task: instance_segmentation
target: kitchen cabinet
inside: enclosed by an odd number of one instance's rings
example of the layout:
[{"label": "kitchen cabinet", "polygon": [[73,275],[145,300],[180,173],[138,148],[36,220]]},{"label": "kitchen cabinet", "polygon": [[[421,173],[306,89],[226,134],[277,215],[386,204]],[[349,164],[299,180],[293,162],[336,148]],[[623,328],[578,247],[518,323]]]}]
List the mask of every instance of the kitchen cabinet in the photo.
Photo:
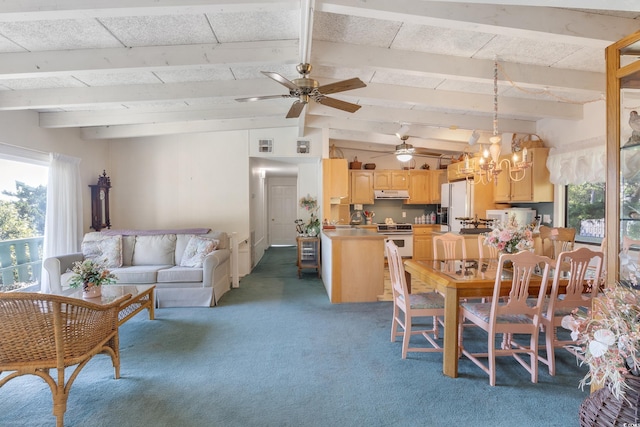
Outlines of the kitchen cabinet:
[{"label": "kitchen cabinet", "polygon": [[[459,162],[452,163],[447,166],[447,178],[448,182],[458,181],[466,179],[467,177],[472,178],[473,174],[466,174],[461,171],[467,167],[466,161],[457,161]],[[479,157],[470,157],[468,160],[468,169],[478,169],[477,164]]]},{"label": "kitchen cabinet", "polygon": [[374,190],[405,190],[409,188],[407,171],[403,170],[383,170],[374,172],[374,182],[373,186]]},{"label": "kitchen cabinet", "polygon": [[[494,190],[494,202],[499,203],[526,202],[553,202],[553,185],[549,180],[549,172],[546,166],[549,148],[528,148],[527,160],[531,162],[531,167],[525,170],[525,177],[520,181],[512,181],[509,176],[508,170],[503,170],[498,176],[498,180]],[[511,161],[511,155],[505,155],[500,158]]]},{"label": "kitchen cabinet", "polygon": [[405,204],[440,204],[441,185],[444,175],[444,171],[416,170],[411,170],[408,174],[409,188],[409,199],[404,201]]},{"label": "kitchen cabinet", "polygon": [[323,185],[322,189],[323,195],[321,218],[330,221],[342,223],[348,222],[349,216],[349,173],[346,159],[323,159],[322,163],[323,179]]},{"label": "kitchen cabinet", "polygon": [[612,286],[621,279],[618,253],[619,254],[624,236],[634,239],[640,238],[640,181],[640,132],[631,128],[638,120],[636,114],[640,89],[640,60],[637,49],[640,45],[640,32],[636,32],[607,47],[605,51],[606,63],[606,98],[607,142],[606,161],[607,165],[606,180],[606,257],[607,285]]},{"label": "kitchen cabinet", "polygon": [[347,198],[349,194],[349,181],[347,159],[323,159],[323,188],[326,188],[327,192],[326,194],[333,198]]},{"label": "kitchen cabinet", "polygon": [[433,232],[440,232],[440,225],[413,225],[413,260],[429,260],[433,259]]},{"label": "kitchen cabinet", "polygon": [[370,171],[354,170],[349,171],[350,179],[350,204],[374,204],[373,180],[374,178],[374,173]]}]

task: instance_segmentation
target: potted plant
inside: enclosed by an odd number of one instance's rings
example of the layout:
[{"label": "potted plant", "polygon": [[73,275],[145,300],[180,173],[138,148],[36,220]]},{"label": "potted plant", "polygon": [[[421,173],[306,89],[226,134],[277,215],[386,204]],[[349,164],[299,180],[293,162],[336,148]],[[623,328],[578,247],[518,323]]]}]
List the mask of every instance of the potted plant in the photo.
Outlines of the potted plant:
[{"label": "potted plant", "polygon": [[100,286],[115,283],[117,277],[101,264],[89,259],[82,261],[78,261],[73,264],[72,271],[74,274],[69,283],[70,287],[76,288],[82,285],[83,289],[83,296],[86,298],[101,297],[101,291]]},{"label": "potted plant", "polygon": [[615,414],[617,422],[626,421],[630,423],[638,423],[638,406],[640,399],[640,292],[623,284],[618,284],[613,287],[605,289],[602,294],[593,300],[592,310],[577,309],[563,318],[562,327],[571,330],[571,337],[577,344],[569,348],[582,360],[581,364],[588,364],[589,370],[579,384],[581,388],[592,384],[603,388],[588,396],[581,408],[581,417],[582,425],[597,425]]},{"label": "potted plant", "polygon": [[309,236],[316,237],[320,232],[320,223],[319,219],[316,214],[318,207],[317,199],[308,195],[300,199],[299,206],[307,210],[310,214],[310,218],[308,222],[304,228],[303,233]]}]

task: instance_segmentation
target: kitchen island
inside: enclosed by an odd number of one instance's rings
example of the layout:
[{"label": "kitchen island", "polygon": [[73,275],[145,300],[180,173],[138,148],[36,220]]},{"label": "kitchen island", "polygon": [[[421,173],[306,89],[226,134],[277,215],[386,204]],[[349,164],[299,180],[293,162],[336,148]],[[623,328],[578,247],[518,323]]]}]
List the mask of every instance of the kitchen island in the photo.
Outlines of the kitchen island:
[{"label": "kitchen island", "polygon": [[375,302],[384,290],[384,242],[385,236],[374,231],[361,228],[339,228],[330,230],[323,230],[321,234],[322,278],[331,303],[361,302]]}]

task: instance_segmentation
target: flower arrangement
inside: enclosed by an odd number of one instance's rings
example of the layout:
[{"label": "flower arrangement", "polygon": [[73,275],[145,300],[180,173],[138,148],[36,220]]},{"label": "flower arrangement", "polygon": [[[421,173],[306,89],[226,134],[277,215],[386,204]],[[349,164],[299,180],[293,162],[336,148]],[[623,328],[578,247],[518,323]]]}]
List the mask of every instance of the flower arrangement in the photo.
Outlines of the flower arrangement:
[{"label": "flower arrangement", "polygon": [[72,269],[73,275],[68,285],[74,288],[82,285],[85,292],[90,285],[97,286],[105,285],[115,283],[117,277],[101,264],[88,259],[87,260],[74,262]]},{"label": "flower arrangement", "polygon": [[525,250],[529,250],[533,248],[533,234],[530,227],[519,227],[515,220],[511,220],[505,225],[500,223],[490,232],[486,236],[484,242],[485,245],[491,246],[504,253],[516,253]]},{"label": "flower arrangement", "polygon": [[625,388],[629,387],[625,381],[625,375],[640,376],[640,293],[632,288],[619,283],[614,287],[605,289],[602,295],[594,299],[592,312],[581,311],[575,308],[571,315],[564,316],[561,327],[571,330],[571,338],[576,341],[577,345],[571,347],[582,360],[582,364],[588,363],[590,370],[580,382],[580,387],[593,384],[600,385],[607,385],[615,397],[619,399],[625,394]]},{"label": "flower arrangement", "polygon": [[365,211],[363,212],[366,220],[372,220],[374,216],[375,218],[375,213],[372,211]]},{"label": "flower arrangement", "polygon": [[305,233],[310,235],[315,236],[319,233],[320,229],[320,223],[319,219],[316,214],[318,207],[317,199],[312,197],[308,194],[306,197],[302,197],[299,202],[299,206],[305,209],[310,212],[310,217],[309,221],[306,225],[300,220],[296,220],[296,224],[302,225],[298,228],[298,232],[302,231],[301,235]]}]

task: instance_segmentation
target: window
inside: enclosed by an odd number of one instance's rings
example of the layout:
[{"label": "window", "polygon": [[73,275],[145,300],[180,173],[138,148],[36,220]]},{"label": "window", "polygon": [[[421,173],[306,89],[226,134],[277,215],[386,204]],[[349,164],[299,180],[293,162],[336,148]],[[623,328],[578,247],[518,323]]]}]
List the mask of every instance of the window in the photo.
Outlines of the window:
[{"label": "window", "polygon": [[599,182],[593,183],[590,182],[578,185],[566,185],[566,216],[565,221],[566,227],[576,228],[576,241],[600,243],[605,233],[605,182]]},{"label": "window", "polygon": [[14,159],[8,160],[0,154],[0,291],[5,291],[33,286],[39,289],[40,283],[45,216],[46,208],[46,191],[48,167],[28,159],[21,161]]}]

